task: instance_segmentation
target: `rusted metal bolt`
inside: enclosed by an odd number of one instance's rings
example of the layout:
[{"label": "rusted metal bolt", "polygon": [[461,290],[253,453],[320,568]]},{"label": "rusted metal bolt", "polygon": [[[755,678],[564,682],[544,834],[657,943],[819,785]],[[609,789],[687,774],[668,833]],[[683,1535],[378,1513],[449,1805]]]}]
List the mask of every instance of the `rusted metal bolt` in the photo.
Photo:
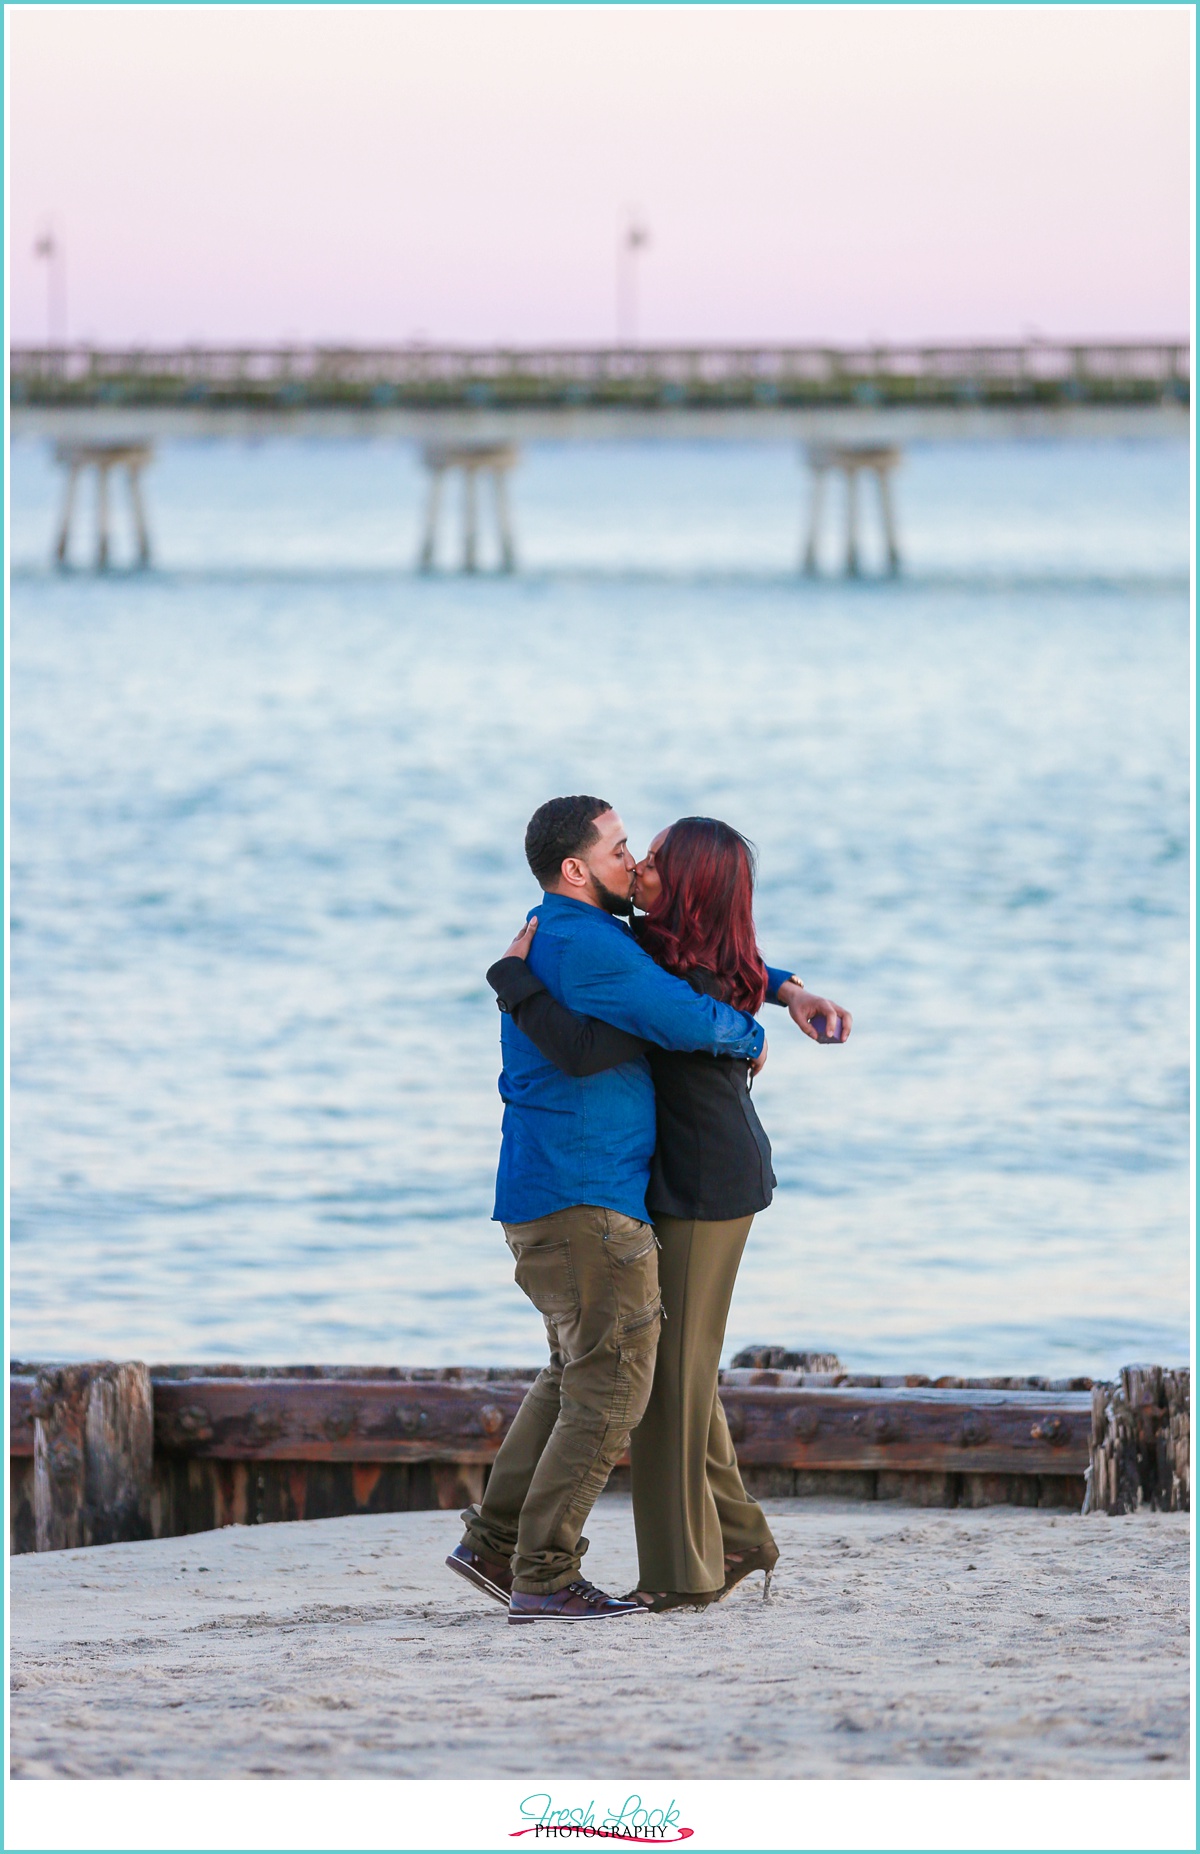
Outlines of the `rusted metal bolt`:
[{"label": "rusted metal bolt", "polygon": [[213,1433],[213,1428],[207,1408],[199,1405],[185,1407],[177,1413],[172,1426],[185,1439],[200,1442],[211,1440]]}]

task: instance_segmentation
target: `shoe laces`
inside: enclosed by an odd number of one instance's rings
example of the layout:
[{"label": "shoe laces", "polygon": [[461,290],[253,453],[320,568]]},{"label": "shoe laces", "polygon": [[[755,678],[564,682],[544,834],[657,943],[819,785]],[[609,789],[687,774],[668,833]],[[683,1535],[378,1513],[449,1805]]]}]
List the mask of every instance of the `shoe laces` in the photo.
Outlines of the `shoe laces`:
[{"label": "shoe laces", "polygon": [[580,1580],[570,1584],[568,1588],[572,1593],[581,1597],[590,1604],[609,1601],[607,1594],[588,1581]]}]

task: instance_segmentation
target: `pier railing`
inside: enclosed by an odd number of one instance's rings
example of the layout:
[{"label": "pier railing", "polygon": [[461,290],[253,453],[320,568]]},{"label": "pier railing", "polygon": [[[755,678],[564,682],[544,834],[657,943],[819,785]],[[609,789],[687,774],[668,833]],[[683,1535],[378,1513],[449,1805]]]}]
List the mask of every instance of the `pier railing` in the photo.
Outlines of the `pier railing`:
[{"label": "pier railing", "polygon": [[1147,340],[879,346],[775,345],[685,345],[608,347],[256,346],[107,349],[89,346],[15,347],[10,357],[13,406],[142,407],[413,409],[664,408],[980,407],[1135,406],[1190,403],[1190,346],[1186,340]]}]

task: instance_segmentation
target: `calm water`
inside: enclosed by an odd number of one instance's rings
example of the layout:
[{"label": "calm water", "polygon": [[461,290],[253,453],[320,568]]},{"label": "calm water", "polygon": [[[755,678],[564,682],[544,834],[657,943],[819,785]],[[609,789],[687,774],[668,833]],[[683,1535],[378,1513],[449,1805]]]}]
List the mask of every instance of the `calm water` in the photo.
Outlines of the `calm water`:
[{"label": "calm water", "polygon": [[536,1361],[543,1344],[489,1212],[499,1124],[496,1010],[482,977],[535,897],[519,848],[528,813],[555,790],[597,790],[619,804],[637,847],[681,812],[723,814],[759,843],[763,948],[855,1010],[851,1045],[818,1050],[768,1008],[771,1058],[755,1094],[775,1147],[780,1192],[751,1235],[729,1337],[831,1347],[859,1368],[1110,1370],[1132,1356],[1179,1359],[1188,1345],[1188,459],[1182,446],[914,450],[897,485],[910,574],[898,585],[795,581],[803,481],[787,448],[543,448],[529,453],[514,482],[524,571],[510,582],[412,576],[421,477],[404,446],[170,446],[147,479],[160,565],[149,577],[57,578],[45,571],[57,487],[42,447],[17,445],[12,480],[12,1329],[17,1355],[436,1363]]}]

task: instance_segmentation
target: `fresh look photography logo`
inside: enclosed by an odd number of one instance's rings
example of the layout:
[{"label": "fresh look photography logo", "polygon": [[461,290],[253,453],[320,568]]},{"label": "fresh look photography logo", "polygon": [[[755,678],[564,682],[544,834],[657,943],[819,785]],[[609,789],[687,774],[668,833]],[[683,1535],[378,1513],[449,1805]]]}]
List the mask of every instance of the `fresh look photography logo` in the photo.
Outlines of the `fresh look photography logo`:
[{"label": "fresh look photography logo", "polygon": [[611,1839],[623,1842],[656,1845],[666,1845],[691,1839],[694,1830],[681,1824],[674,1798],[661,1807],[646,1803],[639,1794],[630,1794],[620,1806],[598,1811],[594,1800],[579,1806],[559,1805],[548,1791],[529,1795],[520,1803],[520,1813],[526,1825],[510,1832],[510,1838],[530,1836],[537,1840],[558,1838]]}]

